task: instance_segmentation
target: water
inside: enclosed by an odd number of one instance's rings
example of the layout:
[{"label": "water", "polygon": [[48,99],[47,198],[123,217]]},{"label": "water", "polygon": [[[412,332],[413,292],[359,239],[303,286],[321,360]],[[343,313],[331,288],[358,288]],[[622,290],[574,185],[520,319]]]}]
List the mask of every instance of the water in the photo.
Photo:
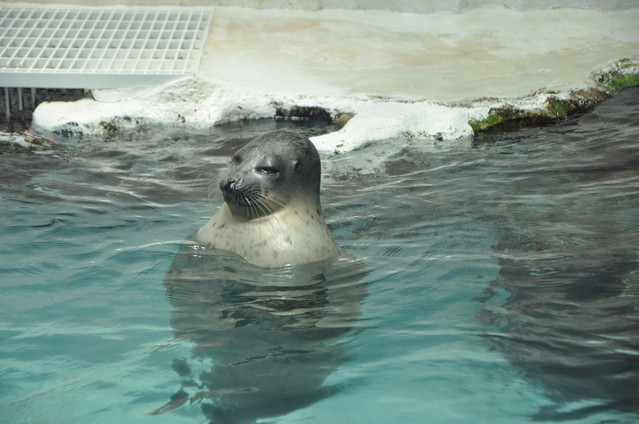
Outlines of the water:
[{"label": "water", "polygon": [[289,423],[521,423],[528,422],[629,423],[638,421],[639,389],[639,91],[634,88],[560,125],[453,142],[394,140],[344,155],[324,156],[323,204],[329,225],[339,243],[353,256],[343,261],[263,272],[228,255],[216,256],[180,249],[180,242],[207,221],[219,201],[208,199],[209,182],[222,171],[230,153],[254,136],[278,126],[312,135],[328,130],[320,125],[295,125],[270,121],[216,127],[207,135],[147,128],[101,140],[60,137],[52,147],[30,152],[0,146],[0,288],[0,417],[2,422],[135,423],[266,422]]}]

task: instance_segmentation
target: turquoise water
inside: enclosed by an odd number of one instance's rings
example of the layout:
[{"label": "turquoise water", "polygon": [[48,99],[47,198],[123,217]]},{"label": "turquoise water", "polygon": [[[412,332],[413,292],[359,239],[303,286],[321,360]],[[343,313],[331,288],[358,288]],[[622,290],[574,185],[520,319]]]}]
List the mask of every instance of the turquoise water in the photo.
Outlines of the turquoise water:
[{"label": "turquoise water", "polygon": [[628,90],[592,111],[555,126],[451,142],[397,139],[345,155],[325,155],[322,197],[327,220],[337,240],[356,260],[263,272],[231,256],[180,250],[180,242],[206,222],[220,201],[208,198],[210,182],[218,177],[232,151],[262,132],[283,126],[310,135],[328,130],[321,125],[296,125],[267,121],[218,127],[205,134],[148,129],[104,140],[60,137],[49,147],[30,152],[0,146],[0,420],[13,423],[194,423],[209,422],[346,423],[523,423],[527,422],[636,423],[639,394],[639,90]]}]

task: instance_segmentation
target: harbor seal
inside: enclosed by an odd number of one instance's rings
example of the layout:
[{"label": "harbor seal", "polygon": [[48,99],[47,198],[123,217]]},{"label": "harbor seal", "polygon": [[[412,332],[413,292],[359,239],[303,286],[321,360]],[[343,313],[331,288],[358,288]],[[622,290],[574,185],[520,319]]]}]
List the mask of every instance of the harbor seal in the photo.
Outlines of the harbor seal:
[{"label": "harbor seal", "polygon": [[234,154],[227,173],[219,185],[225,202],[216,214],[193,235],[196,242],[240,255],[253,264],[263,267],[275,267],[319,261],[336,256],[340,251],[325,222],[319,195],[321,172],[321,164],[318,152],[308,138],[286,131],[276,131],[265,134],[254,139]]},{"label": "harbor seal", "polygon": [[319,197],[321,166],[317,150],[307,138],[287,132],[279,131],[257,137],[233,156],[227,173],[219,183],[224,202],[216,214],[185,243],[181,244],[164,279],[167,297],[172,305],[171,322],[176,339],[193,341],[192,361],[176,357],[171,367],[180,375],[181,385],[168,401],[150,414],[157,415],[197,401],[208,421],[220,424],[247,424],[291,413],[335,394],[341,389],[326,379],[350,357],[342,337],[356,327],[368,285],[361,280],[370,272],[365,264],[336,245],[324,220]]}]

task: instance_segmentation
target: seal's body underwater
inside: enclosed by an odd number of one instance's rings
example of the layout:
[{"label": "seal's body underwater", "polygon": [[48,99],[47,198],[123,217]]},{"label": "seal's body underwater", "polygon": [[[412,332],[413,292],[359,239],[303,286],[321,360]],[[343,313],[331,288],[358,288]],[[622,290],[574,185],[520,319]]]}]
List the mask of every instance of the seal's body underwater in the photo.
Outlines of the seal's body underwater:
[{"label": "seal's body underwater", "polygon": [[319,196],[321,165],[318,152],[308,138],[284,131],[276,131],[258,137],[234,154],[226,176],[219,183],[225,202],[217,213],[201,228],[194,235],[195,241],[215,248],[233,252],[242,256],[255,265],[266,267],[272,267],[318,261],[335,256],[341,251],[332,237],[324,219]]}]

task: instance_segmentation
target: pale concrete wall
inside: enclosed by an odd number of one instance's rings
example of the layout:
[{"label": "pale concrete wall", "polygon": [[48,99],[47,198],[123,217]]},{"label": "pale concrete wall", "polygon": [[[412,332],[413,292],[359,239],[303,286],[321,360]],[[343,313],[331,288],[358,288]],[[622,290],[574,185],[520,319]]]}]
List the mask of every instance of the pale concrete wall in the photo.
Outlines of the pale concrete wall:
[{"label": "pale concrete wall", "polygon": [[639,7],[639,1],[635,0],[253,0],[178,0],[174,1],[166,0],[73,0],[1,0],[0,4],[5,3],[69,4],[96,5],[112,5],[116,4],[131,5],[151,5],[226,6],[236,6],[262,9],[267,8],[298,9],[316,10],[323,9],[339,9],[362,10],[370,9],[420,13],[429,13],[441,11],[449,11],[458,12],[488,5],[493,6],[503,6],[518,10],[543,9],[565,7],[585,9],[620,10]]}]

